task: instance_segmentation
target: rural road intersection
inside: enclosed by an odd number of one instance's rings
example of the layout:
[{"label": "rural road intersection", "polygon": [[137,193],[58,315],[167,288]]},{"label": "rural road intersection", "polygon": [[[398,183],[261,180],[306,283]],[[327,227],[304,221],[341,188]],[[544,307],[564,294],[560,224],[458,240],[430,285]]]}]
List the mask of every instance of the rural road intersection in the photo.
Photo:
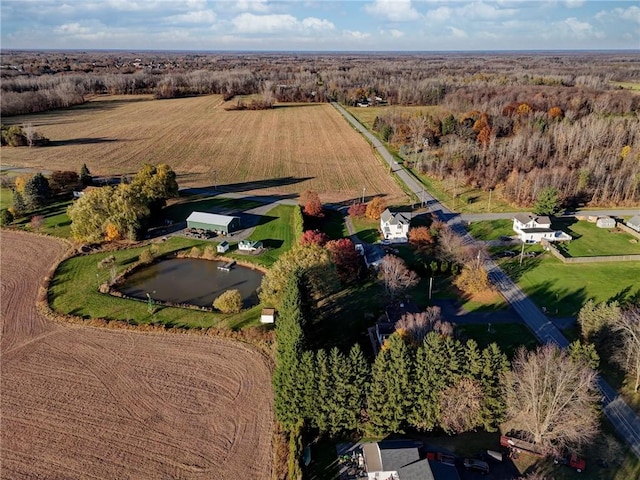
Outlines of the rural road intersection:
[{"label": "rural road intersection", "polygon": [[[483,265],[493,283],[538,339],[543,343],[554,343],[563,349],[570,343],[560,331],[504,272],[493,260],[485,258]],[[426,202],[430,210],[441,219],[448,222],[457,233],[463,237],[466,244],[471,244],[475,242],[464,227],[464,221],[481,219],[476,215],[458,215],[447,208],[427,192],[421,184],[401,166],[397,164],[395,160],[381,142],[339,104],[332,102],[333,106],[360,132],[369,140],[373,147],[388,164],[390,168],[422,202]],[[640,418],[605,380],[598,376],[598,386],[603,396],[603,410],[612,424],[629,445],[635,454],[640,458]],[[505,218],[512,218],[512,214],[480,214],[492,219]],[[618,215],[635,214],[636,210],[616,211]],[[611,210],[604,214],[611,215]],[[584,213],[597,214],[593,212]]]}]

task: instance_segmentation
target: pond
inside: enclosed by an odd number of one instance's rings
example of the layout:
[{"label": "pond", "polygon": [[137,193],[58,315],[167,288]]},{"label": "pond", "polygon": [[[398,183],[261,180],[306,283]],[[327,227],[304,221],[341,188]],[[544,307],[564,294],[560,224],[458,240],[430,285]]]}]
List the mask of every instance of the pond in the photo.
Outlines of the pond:
[{"label": "pond", "polygon": [[184,258],[180,259],[176,258],[163,260],[138,270],[125,279],[124,284],[118,286],[118,290],[126,296],[142,299],[147,299],[147,292],[155,300],[177,304],[189,304],[204,307],[211,307],[214,300],[226,290],[235,289],[240,291],[243,299],[243,306],[247,308],[258,304],[257,290],[260,285],[263,276],[261,272],[245,267],[235,265],[228,271],[223,271],[217,268],[226,262]]}]

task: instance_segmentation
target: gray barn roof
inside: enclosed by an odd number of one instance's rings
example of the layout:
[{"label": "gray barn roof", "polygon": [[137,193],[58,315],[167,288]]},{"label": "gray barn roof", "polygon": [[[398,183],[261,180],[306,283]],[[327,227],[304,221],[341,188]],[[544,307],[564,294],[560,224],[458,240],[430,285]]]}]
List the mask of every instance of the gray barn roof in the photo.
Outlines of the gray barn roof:
[{"label": "gray barn roof", "polygon": [[626,222],[628,224],[626,225],[640,226],[640,215],[636,215],[634,216]]},{"label": "gray barn roof", "polygon": [[232,221],[238,217],[209,213],[204,212],[200,212],[194,211],[189,216],[186,221],[190,221],[215,225],[221,225],[228,226]]}]

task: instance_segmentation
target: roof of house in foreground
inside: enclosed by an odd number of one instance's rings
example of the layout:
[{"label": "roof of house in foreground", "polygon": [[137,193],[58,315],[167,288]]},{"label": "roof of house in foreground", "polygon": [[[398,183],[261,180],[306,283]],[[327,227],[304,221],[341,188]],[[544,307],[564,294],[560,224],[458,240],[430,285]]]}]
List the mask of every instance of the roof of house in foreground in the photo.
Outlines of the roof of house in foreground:
[{"label": "roof of house in foreground", "polygon": [[210,224],[217,225],[223,225],[228,226],[232,221],[238,217],[216,214],[211,213],[194,211],[189,216],[186,221],[190,221]]}]

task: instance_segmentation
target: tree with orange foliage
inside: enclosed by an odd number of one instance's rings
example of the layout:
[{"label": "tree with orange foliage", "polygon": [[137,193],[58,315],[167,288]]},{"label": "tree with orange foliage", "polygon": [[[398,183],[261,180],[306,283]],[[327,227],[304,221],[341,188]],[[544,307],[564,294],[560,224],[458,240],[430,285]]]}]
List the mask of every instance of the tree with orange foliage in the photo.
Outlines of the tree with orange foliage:
[{"label": "tree with orange foliage", "polygon": [[525,102],[521,102],[517,108],[516,113],[521,116],[524,115],[528,115],[532,113],[533,112],[533,108],[527,103]]},{"label": "tree with orange foliage", "polygon": [[374,197],[371,202],[367,206],[365,213],[366,217],[375,220],[379,220],[382,213],[387,208],[386,203],[382,197]]},{"label": "tree with orange foliage", "polygon": [[560,119],[563,117],[564,113],[560,107],[556,106],[550,108],[548,112],[549,117],[553,119]]},{"label": "tree with orange foliage", "polygon": [[117,226],[112,223],[108,223],[105,228],[105,240],[108,241],[112,241],[116,240],[120,238],[120,233],[117,227]]},{"label": "tree with orange foliage", "polygon": [[302,245],[315,244],[320,246],[324,246],[328,242],[329,238],[325,233],[318,230],[306,230],[300,239],[300,244]]},{"label": "tree with orange foliage", "polygon": [[409,229],[408,236],[409,242],[417,248],[421,250],[425,250],[434,244],[434,239],[428,227],[420,226],[420,227],[416,227]]},{"label": "tree with orange foliage", "polygon": [[477,138],[478,143],[483,146],[486,147],[490,144],[491,141],[494,136],[494,132],[492,128],[490,126],[486,125],[480,131]]},{"label": "tree with orange foliage", "polygon": [[304,206],[304,213],[309,216],[314,217],[324,217],[322,204],[317,196],[311,200]]}]

